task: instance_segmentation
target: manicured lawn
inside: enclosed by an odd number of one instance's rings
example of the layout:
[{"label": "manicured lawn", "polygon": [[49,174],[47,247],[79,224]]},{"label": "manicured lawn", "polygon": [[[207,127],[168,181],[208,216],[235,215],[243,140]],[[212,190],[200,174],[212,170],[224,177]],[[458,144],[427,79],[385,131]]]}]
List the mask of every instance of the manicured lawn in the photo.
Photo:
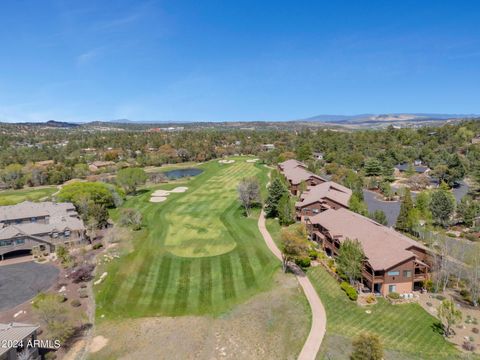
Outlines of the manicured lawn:
[{"label": "manicured lawn", "polygon": [[[438,321],[416,304],[392,305],[381,297],[378,304],[367,308],[372,311],[370,315],[365,312],[366,308],[360,307],[350,301],[341,290],[338,284],[322,267],[309,268],[308,275],[321,298],[327,312],[327,335],[340,336],[348,338],[353,338],[358,334],[365,331],[377,334],[381,337],[386,349],[393,350],[405,354],[405,358],[418,359],[451,359],[460,354],[451,344],[447,342],[437,330],[435,326]],[[318,356],[323,359],[323,354]]]},{"label": "manicured lawn", "polygon": [[149,203],[151,189],[128,200],[123,206],[138,209],[143,213],[144,228],[134,234],[134,251],[111,263],[107,268],[108,275],[104,283],[96,288],[97,315],[113,318],[166,315],[203,314],[218,314],[270,286],[273,273],[279,268],[279,264],[269,252],[257,228],[258,211],[249,218],[245,218],[237,200],[236,188],[241,178],[255,175],[264,185],[267,180],[267,168],[245,162],[245,158],[237,158],[234,164],[223,165],[213,161],[199,166],[205,171],[188,182],[163,185],[157,188],[170,189],[177,186],[188,186],[186,193],[171,194],[164,203]]},{"label": "manicured lawn", "polygon": [[0,206],[9,205],[13,205],[25,201],[38,201],[42,199],[50,196],[57,191],[56,186],[50,186],[52,187],[47,187],[27,189],[15,190],[0,191]]}]

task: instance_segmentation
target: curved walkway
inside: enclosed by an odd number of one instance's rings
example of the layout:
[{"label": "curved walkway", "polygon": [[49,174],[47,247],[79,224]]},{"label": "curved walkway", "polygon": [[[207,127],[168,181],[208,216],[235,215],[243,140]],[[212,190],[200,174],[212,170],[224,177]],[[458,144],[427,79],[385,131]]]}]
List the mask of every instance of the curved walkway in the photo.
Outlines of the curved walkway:
[{"label": "curved walkway", "polygon": [[[300,360],[311,360],[315,359],[322,342],[326,329],[326,315],[324,307],[316,291],[307,276],[300,268],[291,266],[294,273],[303,289],[312,310],[312,322],[310,332],[298,358]],[[258,222],[258,227],[268,247],[275,256],[282,261],[282,255],[272,238],[265,225],[265,215],[262,209]]]}]

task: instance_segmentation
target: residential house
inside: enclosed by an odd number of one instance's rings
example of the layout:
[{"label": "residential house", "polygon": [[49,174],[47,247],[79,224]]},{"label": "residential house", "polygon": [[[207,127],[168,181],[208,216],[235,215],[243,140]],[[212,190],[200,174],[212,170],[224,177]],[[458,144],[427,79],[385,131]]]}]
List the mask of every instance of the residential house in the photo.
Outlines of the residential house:
[{"label": "residential house", "polygon": [[306,165],[296,160],[291,159],[278,164],[280,170],[286,179],[289,185],[289,189],[293,195],[297,195],[299,192],[302,186],[312,186],[320,184],[328,181],[322,177],[311,172],[306,169]]},{"label": "residential house", "polygon": [[262,150],[267,151],[273,150],[275,149],[275,145],[273,144],[263,144],[262,146],[261,144]]},{"label": "residential house", "polygon": [[69,203],[41,202],[37,203],[26,201],[16,205],[6,206],[0,206],[0,259],[3,260],[5,256],[30,253],[34,250],[38,250],[42,252],[54,253],[56,245],[70,245],[79,243],[83,241],[85,236],[85,227],[83,222],[79,217],[73,204]]},{"label": "residential house", "polygon": [[33,360],[39,360],[41,359],[36,342],[37,338],[37,332],[40,326],[20,323],[0,323],[0,360],[18,360],[22,359]]},{"label": "residential house", "polygon": [[401,174],[411,170],[418,174],[428,174],[431,170],[428,166],[424,165],[421,165],[421,161],[416,159],[416,163],[420,162],[420,164],[418,165],[413,165],[406,163],[398,164],[394,166],[395,177],[396,176],[400,176]]},{"label": "residential house", "polygon": [[111,161],[95,161],[89,165],[89,169],[91,172],[95,172],[112,167],[115,165],[115,162]]},{"label": "residential house", "polygon": [[34,163],[35,165],[39,167],[46,168],[50,166],[54,165],[54,160],[45,160],[43,161],[39,161]]},{"label": "residential house", "polygon": [[318,242],[329,256],[337,256],[343,242],[347,239],[357,239],[360,243],[366,257],[363,267],[361,283],[368,290],[385,296],[392,292],[407,294],[423,286],[423,282],[427,279],[431,261],[427,248],[421,244],[399,233],[368,218],[344,208],[329,209],[311,217],[305,219],[306,225],[312,240]]},{"label": "residential house", "polygon": [[328,209],[349,208],[349,201],[353,190],[331,181],[328,181],[317,185],[309,187],[301,194],[300,199],[295,205],[296,209],[296,218],[300,221],[306,217],[310,217]]}]

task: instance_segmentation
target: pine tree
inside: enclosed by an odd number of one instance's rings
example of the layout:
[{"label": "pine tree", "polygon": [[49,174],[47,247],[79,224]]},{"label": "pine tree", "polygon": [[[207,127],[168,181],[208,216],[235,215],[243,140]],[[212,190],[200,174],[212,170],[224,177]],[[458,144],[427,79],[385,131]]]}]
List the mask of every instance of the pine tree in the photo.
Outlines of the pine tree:
[{"label": "pine tree", "polygon": [[279,202],[283,195],[287,194],[288,191],[279,177],[275,177],[269,186],[268,191],[268,196],[266,200],[265,211],[267,217],[273,218],[278,216],[278,206]]},{"label": "pine tree", "polygon": [[295,221],[294,217],[295,211],[294,205],[288,193],[285,193],[281,198],[278,204],[278,213],[279,221],[280,225],[289,225],[294,223]]},{"label": "pine tree", "polygon": [[366,176],[378,176],[382,174],[382,169],[383,171],[381,164],[379,160],[372,158],[374,159],[368,159],[365,163],[365,172]]},{"label": "pine tree", "polygon": [[400,212],[395,225],[396,229],[404,231],[410,231],[412,226],[411,221],[411,215],[413,208],[413,202],[411,196],[410,190],[406,187],[405,190],[400,209]]}]

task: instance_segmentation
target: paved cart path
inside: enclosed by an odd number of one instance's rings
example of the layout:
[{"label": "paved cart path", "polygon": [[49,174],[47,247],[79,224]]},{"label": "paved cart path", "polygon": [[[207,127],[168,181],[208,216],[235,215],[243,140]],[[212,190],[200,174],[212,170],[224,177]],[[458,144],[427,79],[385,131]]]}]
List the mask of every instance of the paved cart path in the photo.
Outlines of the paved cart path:
[{"label": "paved cart path", "polygon": [[[304,272],[300,268],[291,266],[292,270],[303,289],[311,308],[312,314],[312,322],[310,332],[298,358],[300,360],[311,360],[315,359],[322,342],[326,329],[326,315],[324,307],[317,293],[312,284]],[[265,225],[265,215],[262,209],[258,222],[258,227],[268,247],[271,251],[278,259],[282,260],[282,256],[280,251],[273,240]]]}]

